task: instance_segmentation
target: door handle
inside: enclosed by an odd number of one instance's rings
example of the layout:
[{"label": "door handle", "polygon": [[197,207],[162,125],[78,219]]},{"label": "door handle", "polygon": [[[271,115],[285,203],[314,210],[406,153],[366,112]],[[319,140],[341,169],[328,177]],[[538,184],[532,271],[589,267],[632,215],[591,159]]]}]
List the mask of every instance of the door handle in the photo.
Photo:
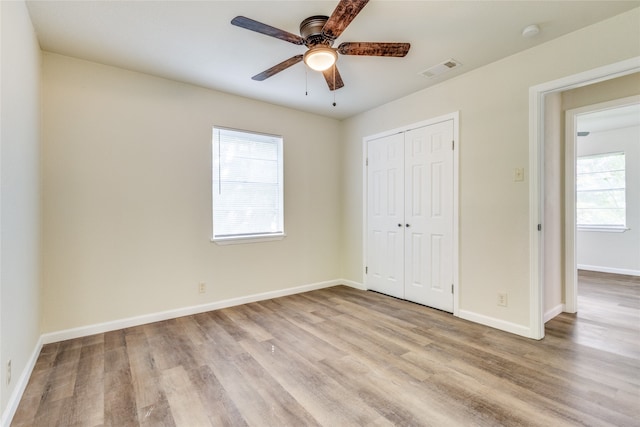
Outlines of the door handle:
[{"label": "door handle", "polygon": [[409,228],[410,226],[410,224],[406,224],[406,227]]},{"label": "door handle", "polygon": [[399,222],[398,227],[402,227],[402,223],[401,225]]}]

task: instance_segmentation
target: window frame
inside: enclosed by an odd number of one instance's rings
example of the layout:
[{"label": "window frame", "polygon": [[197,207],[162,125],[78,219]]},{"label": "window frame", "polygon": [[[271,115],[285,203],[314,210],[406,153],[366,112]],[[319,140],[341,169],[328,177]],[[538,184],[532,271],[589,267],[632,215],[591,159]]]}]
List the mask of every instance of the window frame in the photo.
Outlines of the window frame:
[{"label": "window frame", "polygon": [[[576,228],[580,231],[611,232],[618,233],[627,231],[627,216],[626,195],[627,191],[626,176],[626,153],[623,151],[615,151],[609,152],[597,153],[579,156],[576,157]],[[615,156],[616,155],[622,155],[625,164],[623,169],[624,175],[624,192],[625,196],[624,217],[624,224],[580,224],[578,216],[578,196],[581,191],[578,188],[579,184],[578,163],[581,159],[599,157]],[[599,173],[614,172],[608,170],[606,171],[592,172],[592,174]],[[600,191],[613,191],[613,189],[606,189]]]},{"label": "window frame", "polygon": [[[211,196],[212,194],[211,205],[212,209],[211,216],[211,241],[219,245],[265,242],[282,240],[286,237],[285,228],[284,201],[284,138],[280,135],[237,129],[214,125],[212,128],[212,136],[211,145],[212,151],[211,155],[212,163],[211,167],[212,181]],[[273,140],[277,147],[277,159],[278,199],[276,202],[278,206],[278,220],[280,231],[271,232],[267,231],[255,233],[249,233],[222,235],[216,235],[216,188],[220,188],[220,131],[231,133],[235,133],[245,138],[253,135],[257,136],[255,142],[265,142],[265,140]]]}]

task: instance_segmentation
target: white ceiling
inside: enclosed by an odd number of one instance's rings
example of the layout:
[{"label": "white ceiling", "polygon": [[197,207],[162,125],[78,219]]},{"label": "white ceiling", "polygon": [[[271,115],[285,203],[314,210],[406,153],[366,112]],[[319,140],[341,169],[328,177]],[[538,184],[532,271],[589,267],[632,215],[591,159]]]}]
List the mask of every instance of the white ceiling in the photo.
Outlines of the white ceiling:
[{"label": "white ceiling", "polygon": [[[308,70],[300,63],[262,82],[251,80],[252,76],[292,56],[303,53],[306,48],[230,25],[232,17],[242,15],[298,35],[299,25],[304,18],[319,14],[330,15],[338,1],[237,1],[26,1],[42,50],[145,73],[340,119],[362,112],[515,53],[639,6],[640,0],[624,1],[393,1],[371,0],[333,45],[346,41],[378,41],[411,42],[411,49],[405,58],[341,56],[337,63],[346,87],[330,93],[322,74]],[[420,75],[422,71],[452,57],[464,65],[446,74],[430,79]],[[528,39],[521,36],[522,29],[530,24],[538,24],[542,30],[538,36]]]}]

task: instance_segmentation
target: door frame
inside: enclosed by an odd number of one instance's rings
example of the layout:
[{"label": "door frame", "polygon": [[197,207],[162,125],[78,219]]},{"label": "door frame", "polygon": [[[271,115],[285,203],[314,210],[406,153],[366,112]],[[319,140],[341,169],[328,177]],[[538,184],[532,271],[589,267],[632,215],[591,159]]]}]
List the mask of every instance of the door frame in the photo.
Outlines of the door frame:
[{"label": "door frame", "polygon": [[529,285],[530,317],[529,322],[530,328],[529,337],[535,339],[542,339],[544,335],[544,247],[543,234],[539,228],[544,226],[544,151],[544,100],[546,95],[553,93],[560,92],[608,80],[640,71],[640,56],[639,56],[552,81],[530,87],[529,92],[529,169],[532,175],[529,185],[529,259],[530,270]]},{"label": "door frame", "polygon": [[452,232],[453,272],[453,316],[459,317],[459,307],[459,148],[460,144],[459,137],[459,110],[451,113],[429,119],[367,136],[363,137],[362,149],[363,157],[362,155],[363,184],[362,192],[363,198],[363,243],[362,247],[363,255],[363,282],[364,288],[368,290],[366,266],[367,260],[368,211],[367,196],[368,192],[367,155],[368,142],[373,140],[418,128],[436,124],[450,120],[453,120],[453,137],[454,141],[453,154],[453,228]]}]

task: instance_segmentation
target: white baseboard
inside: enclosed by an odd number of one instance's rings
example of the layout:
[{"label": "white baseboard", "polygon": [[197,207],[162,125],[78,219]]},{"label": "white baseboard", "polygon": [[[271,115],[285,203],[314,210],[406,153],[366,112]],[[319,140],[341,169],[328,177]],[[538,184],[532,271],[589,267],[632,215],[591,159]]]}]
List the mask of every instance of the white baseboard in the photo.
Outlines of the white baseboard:
[{"label": "white baseboard", "polygon": [[0,426],[5,427],[9,427],[16,412],[23,394],[26,388],[34,368],[43,345],[42,338],[40,337],[36,344],[34,349],[17,381],[12,393],[9,397],[7,404],[2,413],[2,418],[0,421]]},{"label": "white baseboard", "polygon": [[556,306],[545,312],[543,318],[545,323],[547,322],[561,313],[565,311],[565,306],[564,304],[560,304]]},{"label": "white baseboard", "polygon": [[342,284],[364,290],[361,284],[347,280],[338,279],[327,281],[245,296],[199,305],[186,307],[111,321],[43,334],[41,338],[42,344],[46,344],[98,334],[121,329],[205,312],[264,300],[325,288]]},{"label": "white baseboard", "polygon": [[640,276],[640,270],[626,269],[590,265],[578,264],[576,269],[591,271],[609,273],[624,275],[636,276]]},{"label": "white baseboard", "polygon": [[535,338],[530,328],[526,326],[510,322],[476,313],[460,309],[458,314],[460,318],[508,332],[528,338]]},{"label": "white baseboard", "polygon": [[353,288],[365,291],[368,290],[365,286],[364,284],[357,282],[345,279],[339,279],[338,282],[347,286],[349,286]]}]

